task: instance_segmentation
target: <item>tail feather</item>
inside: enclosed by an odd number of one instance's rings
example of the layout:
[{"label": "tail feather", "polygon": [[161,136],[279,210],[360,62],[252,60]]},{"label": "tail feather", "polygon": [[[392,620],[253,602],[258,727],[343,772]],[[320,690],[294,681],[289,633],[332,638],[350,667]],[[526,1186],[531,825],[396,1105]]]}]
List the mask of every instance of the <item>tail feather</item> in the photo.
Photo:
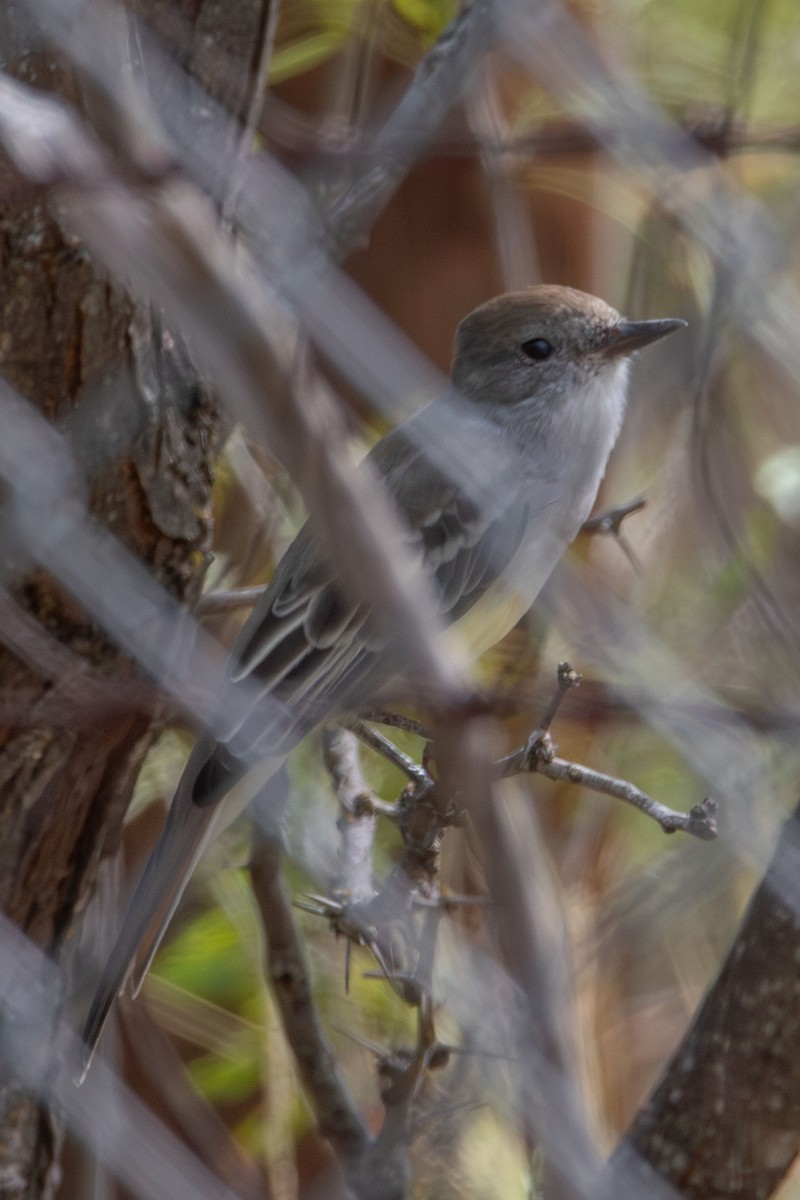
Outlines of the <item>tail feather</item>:
[{"label": "tail feather", "polygon": [[170,809],[164,829],[140,879],[125,915],[122,926],[110,955],[104,966],[82,1033],[86,1056],[83,1068],[85,1074],[113,1004],[130,976],[134,975],[134,995],[138,992],[166,928],[179,902],[196,864],[211,837],[218,807],[200,808],[183,798],[181,784]]},{"label": "tail feather", "polygon": [[201,743],[195,749],[181,778],[163,829],[136,888],[124,917],[121,929],[103,970],[82,1033],[85,1055],[80,1078],[84,1077],[113,1004],[128,980],[132,979],[134,995],[138,994],[153,958],[199,859],[214,837],[231,823],[280,768],[286,756],[274,756],[257,765],[227,793],[210,802],[205,795],[201,804],[195,798],[196,783],[209,758],[209,744]]}]

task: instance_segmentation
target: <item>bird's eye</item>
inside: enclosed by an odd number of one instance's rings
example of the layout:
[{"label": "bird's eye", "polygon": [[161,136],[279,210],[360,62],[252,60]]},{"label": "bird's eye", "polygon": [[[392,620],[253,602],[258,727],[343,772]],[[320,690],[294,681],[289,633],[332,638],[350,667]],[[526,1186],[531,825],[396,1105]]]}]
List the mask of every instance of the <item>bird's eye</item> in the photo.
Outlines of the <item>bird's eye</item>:
[{"label": "bird's eye", "polygon": [[554,346],[547,340],[543,338],[535,338],[521,344],[521,350],[528,358],[534,361],[543,361],[550,357],[554,351]]}]

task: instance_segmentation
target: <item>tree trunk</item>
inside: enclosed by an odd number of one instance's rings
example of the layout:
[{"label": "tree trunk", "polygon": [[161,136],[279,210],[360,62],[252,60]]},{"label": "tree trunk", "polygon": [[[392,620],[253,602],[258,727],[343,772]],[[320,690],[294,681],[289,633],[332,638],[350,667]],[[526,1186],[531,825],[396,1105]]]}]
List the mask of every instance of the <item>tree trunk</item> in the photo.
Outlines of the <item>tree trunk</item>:
[{"label": "tree trunk", "polygon": [[[0,364],[6,381],[73,439],[74,452],[85,476],[92,512],[150,568],[158,581],[182,601],[196,598],[210,545],[212,465],[209,458],[217,440],[217,415],[180,342],[163,329],[158,316],[138,304],[94,265],[83,247],[62,228],[46,204],[18,194],[0,209]],[[117,847],[123,819],[141,763],[153,738],[152,705],[124,703],[125,683],[135,679],[135,668],[45,572],[21,567],[4,580],[11,594],[0,601],[6,643],[0,652],[0,909],[41,947],[58,959],[75,917],[90,897],[101,859]],[[14,1080],[0,1078],[0,1197],[50,1197],[56,1187],[62,1133],[60,1121]],[[238,111],[251,88],[254,53],[269,5],[258,0],[244,0],[221,11],[218,5],[193,4],[195,43],[209,52],[208,22],[225,38],[229,69],[226,101]],[[75,98],[74,79],[50,58],[26,45],[24,17],[13,7],[6,12],[0,52],[6,70],[31,85]]]}]

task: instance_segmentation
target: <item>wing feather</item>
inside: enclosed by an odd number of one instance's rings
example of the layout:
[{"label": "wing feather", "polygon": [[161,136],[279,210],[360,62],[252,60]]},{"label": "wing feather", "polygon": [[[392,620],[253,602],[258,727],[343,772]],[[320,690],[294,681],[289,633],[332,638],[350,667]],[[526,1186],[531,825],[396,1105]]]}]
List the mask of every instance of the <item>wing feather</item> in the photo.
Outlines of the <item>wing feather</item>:
[{"label": "wing feather", "polygon": [[[348,700],[358,702],[359,680],[374,685],[371,665],[381,645],[366,605],[353,603],[339,587],[324,556],[317,552],[311,529],[306,524],[281,561],[272,582],[243,629],[233,651],[237,663],[234,678],[254,676],[296,711],[301,727],[309,723],[302,714],[315,720],[328,709],[341,709]],[[504,570],[522,543],[528,515],[518,488],[507,485],[514,472],[507,472],[495,504],[482,509],[448,477],[444,476],[401,427],[382,440],[369,456],[385,483],[438,587],[442,613],[452,622],[468,609]]]}]

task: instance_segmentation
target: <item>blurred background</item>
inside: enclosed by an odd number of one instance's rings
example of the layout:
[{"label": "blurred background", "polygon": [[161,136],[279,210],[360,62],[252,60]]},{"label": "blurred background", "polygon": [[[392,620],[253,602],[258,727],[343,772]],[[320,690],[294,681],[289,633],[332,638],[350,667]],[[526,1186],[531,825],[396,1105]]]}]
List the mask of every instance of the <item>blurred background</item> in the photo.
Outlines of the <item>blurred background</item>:
[{"label": "blurred background", "polygon": [[[562,756],[629,781],[681,813],[711,794],[719,801],[720,837],[712,843],[664,833],[646,816],[620,801],[535,776],[518,778],[507,804],[540,840],[531,870],[546,871],[556,951],[569,965],[569,1022],[588,1110],[602,1153],[610,1152],[645,1100],[713,979],[796,794],[800,666],[800,422],[796,287],[800,126],[800,17],[795,0],[573,0],[557,17],[567,23],[527,42],[510,23],[497,48],[477,58],[423,152],[377,216],[348,246],[344,271],[439,369],[448,371],[454,327],[469,310],[499,292],[545,281],[595,292],[630,318],[683,317],[689,329],[651,349],[633,365],[628,417],[598,500],[598,510],[647,498],[614,532],[582,534],[540,605],[478,666],[477,679],[499,704],[506,752],[526,742],[554,690],[557,663],[567,659],[585,678],[565,699],[552,731]],[[339,1195],[330,1181],[331,1150],[317,1132],[265,977],[263,937],[246,870],[249,836],[243,823],[217,843],[197,872],[137,1003],[122,1003],[111,1056],[157,1113],[244,1196]],[[381,131],[459,8],[455,0],[280,0],[253,143],[289,169],[325,217],[371,165]],[[478,1199],[534,1196],[537,1158],[514,1108],[513,1045],[495,1028],[472,954],[489,954],[478,906],[445,918],[434,989],[438,1039],[459,1048],[419,1088],[420,1125],[413,1143],[413,1195]],[[418,1014],[380,976],[368,951],[336,939],[324,918],[297,912],[313,975],[314,999],[348,1084],[371,1130],[382,1124],[378,1059],[415,1043]],[[303,519],[302,505],[286,476],[246,427],[226,419],[213,492],[213,556],[203,587],[212,592],[265,582]],[[327,893],[339,867],[338,807],[315,734],[291,758],[286,826],[291,895]],[[127,820],[124,859],[107,860],[87,940],[101,945],[152,841],[192,740],[167,721],[144,760]],[[392,423],[319,351],[313,365],[342,404],[359,454]],[[468,829],[448,830],[443,866],[455,891],[482,892]],[[135,5],[163,44],[179,54],[193,6]],[[97,1178],[77,1145],[69,1145],[59,1197],[96,1195]],[[389,803],[406,782],[399,771],[365,749],[361,759],[371,788]],[[374,875],[382,880],[401,854],[392,822],[377,821]],[[228,643],[246,612],[205,617],[205,628]],[[397,744],[418,759],[424,742],[400,733]],[[800,1178],[789,1177],[779,1195],[800,1197]],[[523,26],[549,8],[523,10]],[[477,1014],[459,996],[474,988]]]}]

